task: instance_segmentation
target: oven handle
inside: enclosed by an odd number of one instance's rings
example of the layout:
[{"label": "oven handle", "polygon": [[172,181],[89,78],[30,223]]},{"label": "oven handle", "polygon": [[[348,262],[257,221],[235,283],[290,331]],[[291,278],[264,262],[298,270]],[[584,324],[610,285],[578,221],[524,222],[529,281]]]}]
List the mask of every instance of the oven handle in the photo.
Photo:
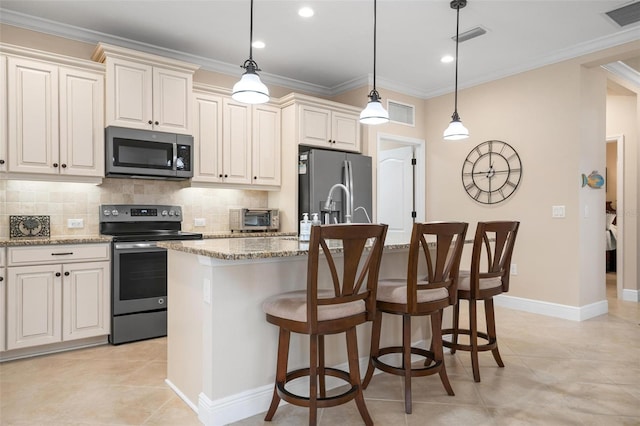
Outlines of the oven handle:
[{"label": "oven handle", "polygon": [[154,242],[146,242],[142,243],[115,243],[114,248],[119,250],[126,249],[130,249],[151,248],[158,248],[156,243]]}]

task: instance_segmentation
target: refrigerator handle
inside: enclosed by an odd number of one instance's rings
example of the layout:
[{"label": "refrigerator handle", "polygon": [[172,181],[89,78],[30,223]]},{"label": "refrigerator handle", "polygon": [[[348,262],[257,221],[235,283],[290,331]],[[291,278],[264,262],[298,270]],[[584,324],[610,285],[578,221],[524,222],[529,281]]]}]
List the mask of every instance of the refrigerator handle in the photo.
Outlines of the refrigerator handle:
[{"label": "refrigerator handle", "polygon": [[345,160],[345,184],[349,190],[350,201],[349,205],[351,206],[351,211],[346,214],[351,214],[351,220],[353,220],[354,198],[354,188],[353,175],[352,164],[350,160]]}]

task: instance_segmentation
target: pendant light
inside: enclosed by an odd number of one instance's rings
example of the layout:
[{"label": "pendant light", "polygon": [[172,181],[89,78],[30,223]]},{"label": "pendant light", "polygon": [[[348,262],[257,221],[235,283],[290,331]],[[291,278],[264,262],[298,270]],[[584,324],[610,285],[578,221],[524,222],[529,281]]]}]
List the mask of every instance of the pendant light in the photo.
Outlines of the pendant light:
[{"label": "pendant light", "polygon": [[240,81],[233,86],[232,98],[237,101],[249,104],[260,104],[269,101],[269,92],[267,87],[261,81],[257,71],[261,71],[258,67],[257,63],[252,59],[253,27],[253,0],[251,0],[250,25],[250,50],[249,57],[240,68],[246,69]]},{"label": "pendant light", "polygon": [[371,124],[371,125],[387,123],[389,120],[389,115],[380,102],[381,99],[379,94],[376,89],[376,0],[374,0],[374,52],[373,56],[374,60],[373,71],[373,88],[369,94],[369,101],[365,109],[360,113],[360,122],[364,124]]},{"label": "pendant light", "polygon": [[452,116],[452,120],[443,134],[445,140],[459,140],[469,138],[469,131],[462,123],[458,114],[457,109],[458,81],[458,61],[459,27],[459,15],[460,9],[465,7],[467,3],[467,0],[451,0],[450,7],[457,10],[456,39],[455,75],[455,89],[454,112]]}]

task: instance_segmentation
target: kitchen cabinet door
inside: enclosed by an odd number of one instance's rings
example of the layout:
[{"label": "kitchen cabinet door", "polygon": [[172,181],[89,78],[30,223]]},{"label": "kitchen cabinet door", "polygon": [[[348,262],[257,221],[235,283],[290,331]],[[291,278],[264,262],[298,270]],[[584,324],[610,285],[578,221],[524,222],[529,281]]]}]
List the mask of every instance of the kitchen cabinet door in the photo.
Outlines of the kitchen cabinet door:
[{"label": "kitchen cabinet door", "polygon": [[360,152],[360,127],[359,116],[335,111],[331,115],[332,125],[332,134],[333,148],[341,150]]},{"label": "kitchen cabinet door", "polygon": [[62,323],[63,329],[62,340],[66,341],[97,336],[107,335],[110,331],[110,262],[87,262],[89,263],[65,264],[63,268],[62,303]]},{"label": "kitchen cabinet door", "polygon": [[104,76],[99,73],[67,68],[60,68],[59,76],[60,80],[60,173],[66,175],[104,177],[104,126],[103,122]]},{"label": "kitchen cabinet door", "polygon": [[5,249],[0,247],[0,352],[6,351],[6,316],[7,312],[6,307],[6,286],[7,280],[6,276],[5,259]]},{"label": "kitchen cabinet door", "polygon": [[5,55],[0,55],[0,173],[7,171],[8,156],[7,155],[7,135],[8,134],[7,123],[7,59]]},{"label": "kitchen cabinet door", "polygon": [[150,65],[122,59],[107,58],[106,63],[107,80],[106,85],[106,109],[107,125],[111,125],[149,130],[153,128],[153,110],[152,96],[153,86],[152,82],[153,70]]},{"label": "kitchen cabinet door", "polygon": [[62,265],[43,265],[39,266],[19,267],[7,267],[7,346],[8,350],[58,342],[62,340],[61,308],[62,304]]},{"label": "kitchen cabinet door", "polygon": [[58,174],[59,142],[58,119],[58,66],[48,63],[29,59],[9,57],[7,61],[8,97],[8,148],[10,153],[8,170],[12,172],[23,172],[45,174]]},{"label": "kitchen cabinet door", "polygon": [[195,159],[194,175],[191,181],[200,182],[223,182],[223,153],[222,116],[223,104],[222,97],[209,94],[201,94],[199,93],[194,96],[194,116],[193,131],[195,151]]},{"label": "kitchen cabinet door", "polygon": [[235,101],[230,98],[224,98],[223,103],[223,181],[227,183],[242,184],[251,184],[251,136],[252,130],[251,121],[252,117],[251,112],[251,105],[241,103]]},{"label": "kitchen cabinet door", "polygon": [[256,105],[253,109],[253,119],[252,168],[253,184],[258,185],[280,186],[281,182],[281,112],[280,108],[267,105]]},{"label": "kitchen cabinet door", "polygon": [[187,72],[182,72],[153,66],[153,118],[154,122],[153,129],[159,131],[191,134],[190,122],[192,83],[192,74]]}]

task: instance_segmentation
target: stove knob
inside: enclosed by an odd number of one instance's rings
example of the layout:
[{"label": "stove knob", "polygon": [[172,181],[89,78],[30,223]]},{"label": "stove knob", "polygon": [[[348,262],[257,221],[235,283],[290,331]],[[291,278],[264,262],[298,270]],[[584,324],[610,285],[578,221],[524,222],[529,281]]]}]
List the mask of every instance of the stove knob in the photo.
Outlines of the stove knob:
[{"label": "stove knob", "polygon": [[161,213],[162,216],[167,216],[168,213],[167,210],[163,210]]},{"label": "stove knob", "polygon": [[175,214],[173,210],[170,210],[169,212],[169,216],[174,216],[174,214]]},{"label": "stove knob", "polygon": [[110,216],[111,212],[108,210],[104,210],[103,212],[104,216]]},{"label": "stove knob", "polygon": [[180,210],[176,210],[175,213],[176,216],[180,216],[181,212],[180,214]]},{"label": "stove knob", "polygon": [[118,210],[113,209],[115,210],[112,211],[112,215],[114,216],[118,216],[119,214]]}]

